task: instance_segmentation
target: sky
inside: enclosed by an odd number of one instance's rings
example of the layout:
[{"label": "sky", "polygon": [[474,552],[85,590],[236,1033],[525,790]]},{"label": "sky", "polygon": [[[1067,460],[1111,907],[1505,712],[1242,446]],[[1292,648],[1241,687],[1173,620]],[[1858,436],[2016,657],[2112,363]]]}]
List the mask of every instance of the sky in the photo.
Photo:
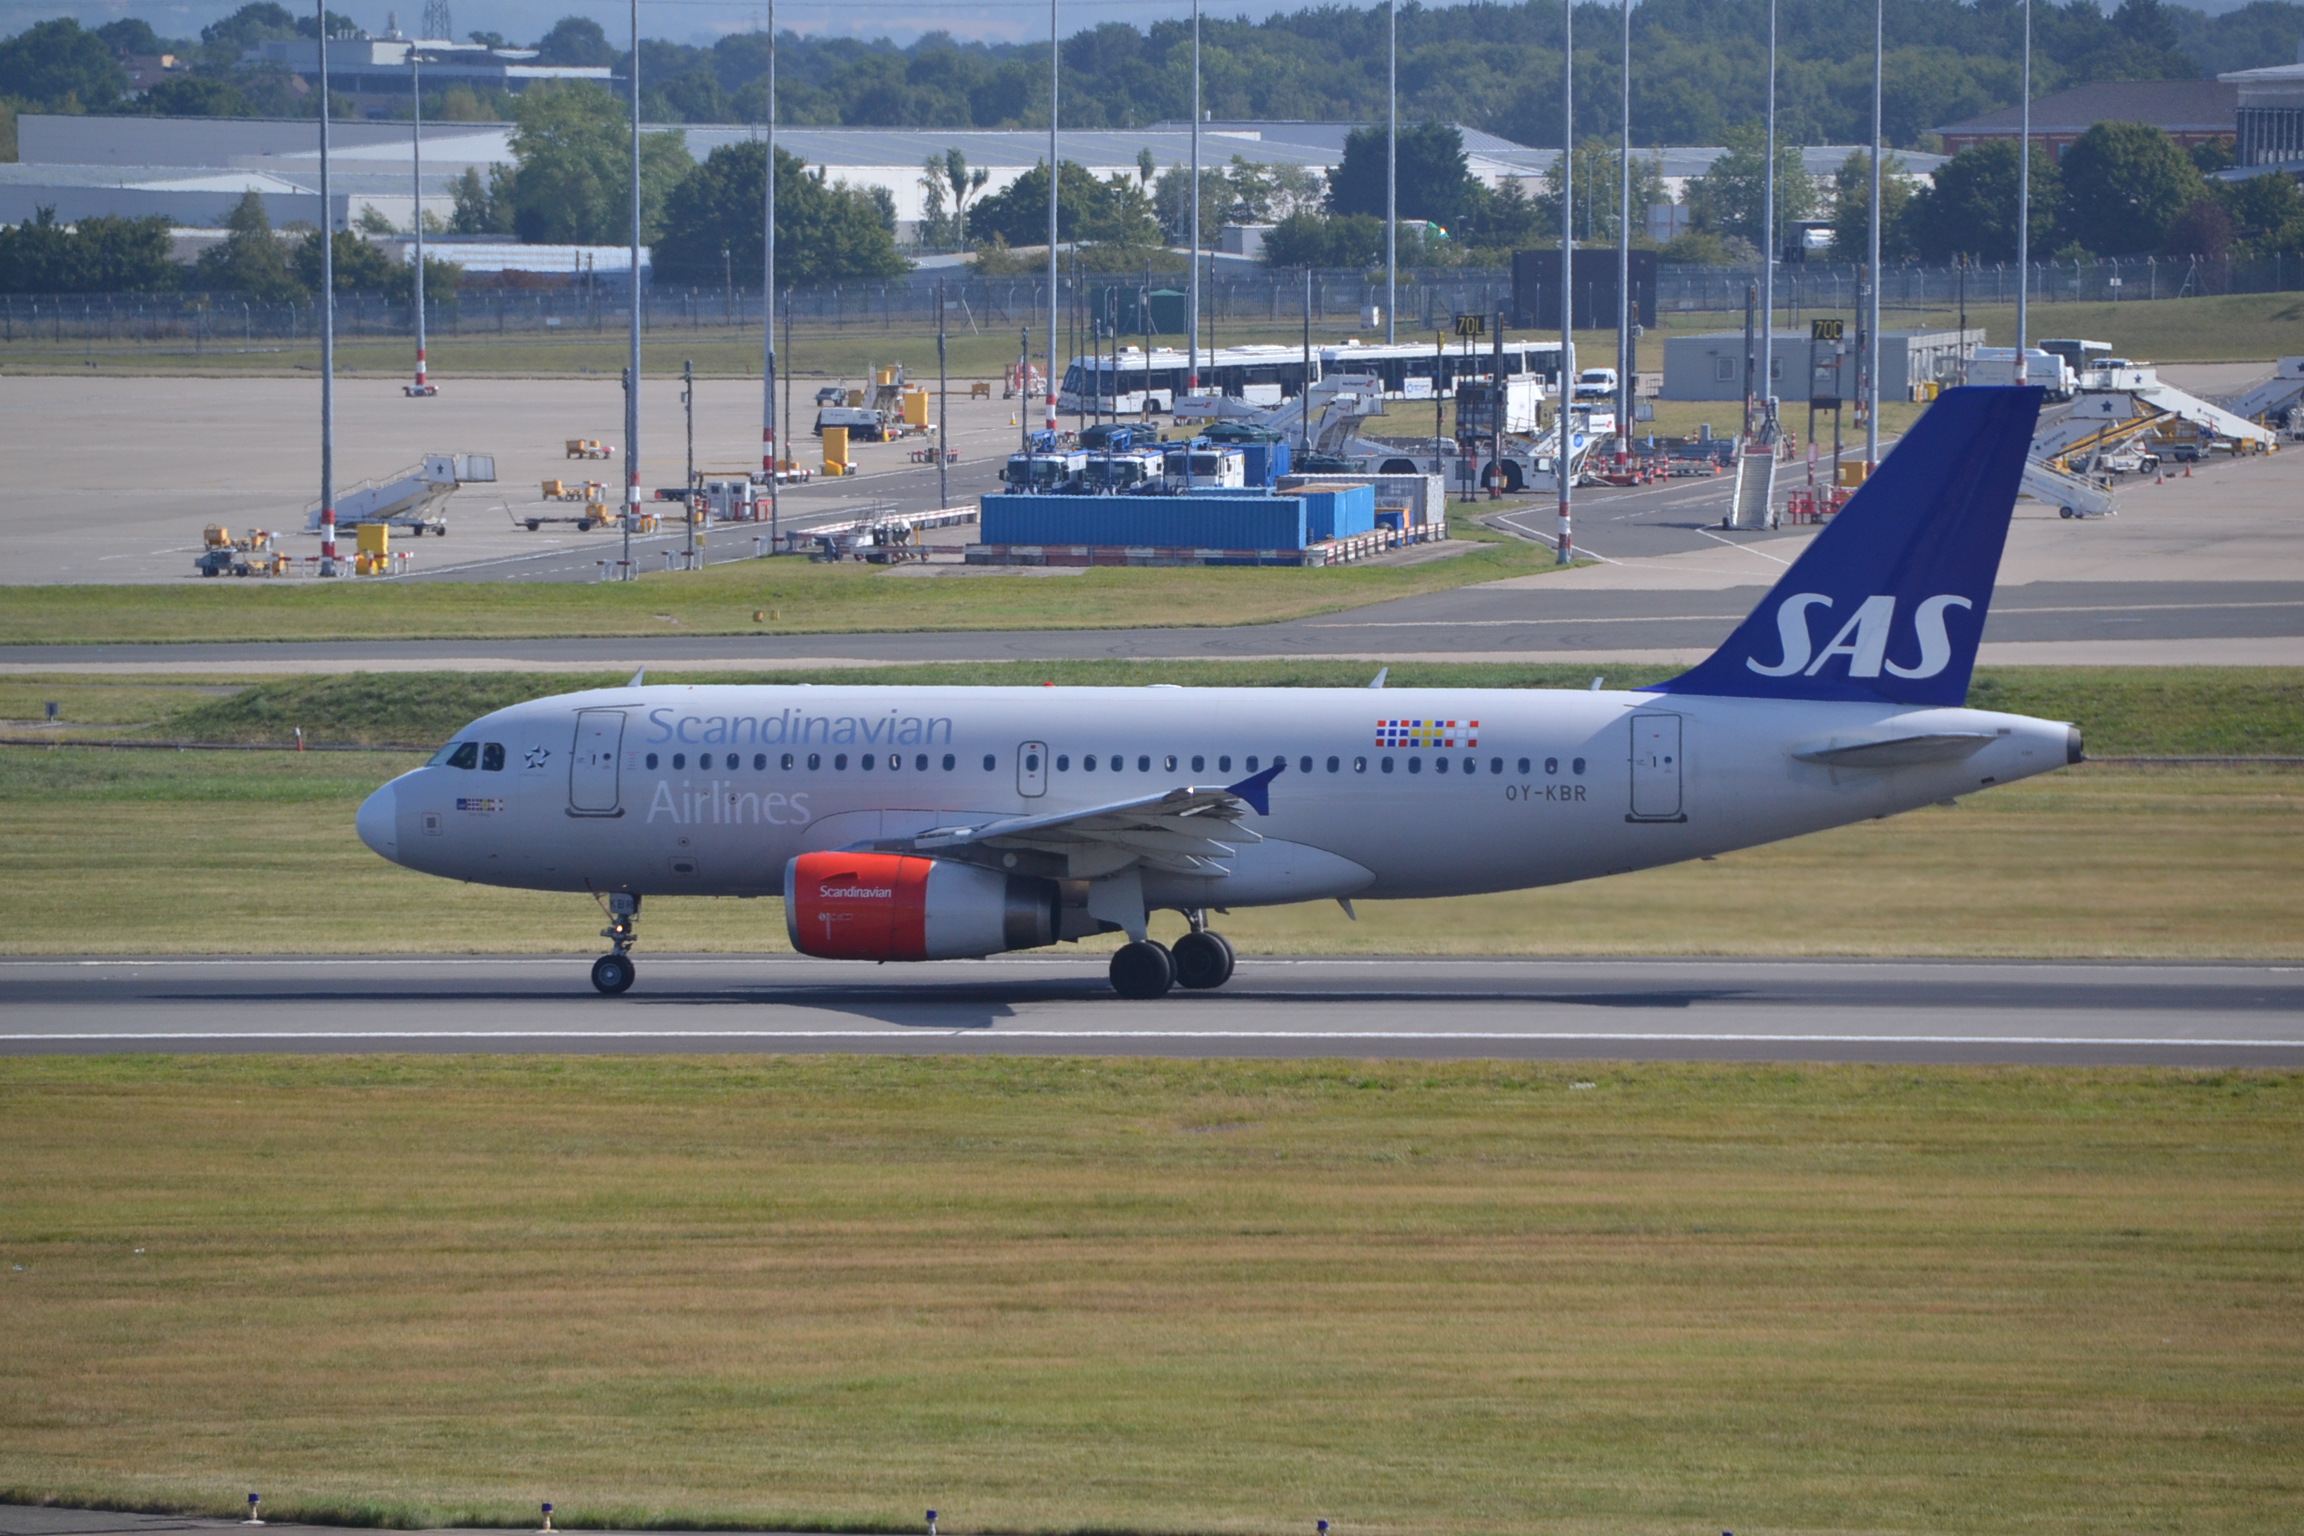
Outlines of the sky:
[{"label": "sky", "polygon": [[[884,0],[866,7],[835,0],[778,0],[778,28],[807,35],[884,36],[906,44],[927,31],[944,30],[965,41],[1031,41],[1047,36],[1047,0]],[[90,27],[127,15],[141,16],[164,36],[195,37],[202,26],[239,8],[239,0],[0,0],[0,34],[12,34],[39,20],[69,14]],[[612,40],[628,36],[630,12],[626,0],[450,0],[457,32],[495,31],[518,43],[531,42],[565,14],[587,15],[600,22]],[[734,0],[640,0],[643,36],[706,45],[725,34],[759,29],[765,22],[765,5]],[[1059,23],[1065,34],[1113,20],[1136,22],[1189,15],[1190,0],[1059,0]],[[385,29],[388,11],[396,10],[402,29],[412,29],[423,13],[423,0],[332,0],[330,8],[377,33]],[[1205,16],[1250,17],[1303,8],[1310,0],[1203,0]],[[2194,8],[2220,14],[2246,0],[2181,0]],[[293,10],[304,9],[296,0],[282,0]]]}]

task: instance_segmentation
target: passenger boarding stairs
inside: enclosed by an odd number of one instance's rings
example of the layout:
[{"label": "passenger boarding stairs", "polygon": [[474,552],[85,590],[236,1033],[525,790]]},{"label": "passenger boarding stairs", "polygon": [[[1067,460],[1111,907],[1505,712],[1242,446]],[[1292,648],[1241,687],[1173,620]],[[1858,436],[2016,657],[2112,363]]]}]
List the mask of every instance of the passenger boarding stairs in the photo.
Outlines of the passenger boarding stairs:
[{"label": "passenger boarding stairs", "polygon": [[1739,448],[1731,508],[1726,525],[1733,529],[1756,530],[1770,528],[1773,515],[1776,454],[1772,445],[1745,444]]},{"label": "passenger boarding stairs", "polygon": [[[491,483],[497,478],[492,454],[431,454],[416,465],[380,479],[365,480],[335,495],[336,526],[347,529],[365,523],[384,523],[420,534],[427,529],[444,533],[446,524],[436,509],[464,484]],[[320,531],[322,504],[315,500],[307,509],[307,531]]]},{"label": "passenger boarding stairs", "polygon": [[2236,395],[2215,403],[2235,416],[2261,422],[2282,420],[2292,410],[2304,403],[2304,355],[2280,358],[2273,374]]},{"label": "passenger boarding stairs", "polygon": [[2081,374],[2079,392],[2066,419],[2078,417],[2109,421],[2157,411],[2173,415],[2230,442],[2272,446],[2275,437],[2256,422],[2159,381],[2156,369],[2148,365],[2092,367]]}]

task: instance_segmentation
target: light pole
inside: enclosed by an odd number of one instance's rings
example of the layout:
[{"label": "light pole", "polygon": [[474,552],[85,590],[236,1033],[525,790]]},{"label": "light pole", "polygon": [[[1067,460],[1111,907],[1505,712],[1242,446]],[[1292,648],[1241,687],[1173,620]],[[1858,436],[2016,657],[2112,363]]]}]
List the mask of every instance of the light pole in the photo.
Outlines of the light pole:
[{"label": "light pole", "polygon": [[409,52],[412,80],[412,172],[414,252],[413,298],[416,361],[414,384],[403,388],[409,397],[429,397],[437,394],[437,388],[427,383],[426,300],[421,158],[421,92],[420,49],[419,40],[410,42]]},{"label": "light pole", "polygon": [[2028,343],[2030,152],[2031,145],[2030,124],[2032,74],[2032,0],[2023,0],[2022,93],[2019,163],[2017,250],[2019,286],[2016,302],[2015,336],[2016,380],[2029,383],[2025,360],[2025,349]]},{"label": "light pole", "polygon": [[1397,0],[1387,0],[1388,23],[1386,261],[1387,285],[1385,311],[1385,332],[1387,345],[1394,343],[1397,297]]},{"label": "light pole", "polygon": [[1201,175],[1200,156],[1200,133],[1202,110],[1200,0],[1192,0],[1192,118],[1190,136],[1191,201],[1189,218],[1190,270],[1187,294],[1187,391],[1195,395],[1199,392],[1198,363],[1200,332]]},{"label": "light pole", "polygon": [[775,548],[780,529],[779,452],[776,429],[777,388],[776,317],[776,200],[775,177],[778,44],[774,0],[768,0],[766,19],[769,39],[764,147],[763,390],[762,442],[764,470],[767,476],[771,523],[770,550]]},{"label": "light pole", "polygon": [[[1045,381],[1046,429],[1051,433],[1058,431],[1057,402],[1058,271],[1057,248],[1059,225],[1060,171],[1058,129],[1060,67],[1059,0],[1050,0],[1051,40],[1050,84],[1048,247],[1048,325],[1046,339],[1048,374]],[[1025,372],[1028,385],[1029,353],[1027,349]]]},{"label": "light pole", "polygon": [[949,507],[947,468],[949,458],[948,403],[947,323],[945,280],[939,277],[936,290],[939,397],[939,407],[936,449],[939,492],[938,505],[940,510]]},{"label": "light pole", "polygon": [[329,81],[327,53],[328,21],[325,0],[315,0],[319,11],[317,36],[319,103],[320,277],[322,439],[321,448],[321,577],[334,577],[339,573],[333,486],[334,417],[333,400],[334,331],[333,326],[333,222],[330,174]]},{"label": "light pole", "polygon": [[1563,0],[1563,144],[1561,164],[1561,345],[1559,362],[1558,449],[1554,464],[1557,496],[1556,563],[1566,565],[1573,560],[1570,453],[1572,442],[1570,422],[1574,372],[1572,363],[1573,161],[1574,127],[1573,90],[1573,0]]},{"label": "light pole", "polygon": [[683,500],[686,517],[686,557],[688,568],[692,570],[696,567],[696,532],[699,501],[694,459],[693,360],[684,360],[682,378],[683,388],[681,398],[684,409],[686,452],[684,486],[687,493]]},{"label": "light pole", "polygon": [[1629,94],[1630,90],[1631,0],[1621,0],[1620,191],[1618,257],[1619,307],[1617,430],[1617,464],[1627,461],[1632,419],[1632,383],[1635,361],[1633,333],[1635,311],[1630,282],[1631,163]]},{"label": "light pole", "polygon": [[1759,339],[1759,368],[1763,413],[1763,436],[1774,442],[1775,414],[1769,402],[1774,399],[1773,353],[1774,273],[1777,260],[1776,240],[1777,118],[1777,0],[1769,0],[1767,50],[1766,156],[1765,162],[1761,283],[1761,335]]},{"label": "light pole", "polygon": [[1881,342],[1880,336],[1881,238],[1882,214],[1881,202],[1883,129],[1882,114],[1884,51],[1884,0],[1875,0],[1875,41],[1872,88],[1873,119],[1868,220],[1868,285],[1866,299],[1866,476],[1878,464]]},{"label": "light pole", "polygon": [[640,511],[640,389],[642,374],[640,244],[641,232],[639,42],[639,0],[630,0],[630,189],[629,352],[626,379],[625,424],[627,489],[623,522],[622,578],[632,580],[631,535]]}]

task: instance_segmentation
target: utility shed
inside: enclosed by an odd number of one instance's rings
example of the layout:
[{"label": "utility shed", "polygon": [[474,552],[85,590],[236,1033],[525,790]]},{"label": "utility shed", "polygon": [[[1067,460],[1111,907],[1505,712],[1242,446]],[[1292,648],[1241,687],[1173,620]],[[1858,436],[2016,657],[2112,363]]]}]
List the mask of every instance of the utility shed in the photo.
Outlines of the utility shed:
[{"label": "utility shed", "polygon": [[[1850,322],[1844,343],[1812,342],[1806,331],[1779,330],[1774,334],[1772,386],[1762,389],[1755,380],[1754,396],[1772,394],[1788,405],[1833,392],[1836,377],[1838,397],[1852,401],[1860,395],[1857,326]],[[1744,390],[1744,336],[1740,330],[1667,337],[1661,398],[1670,401],[1741,401]],[[1957,381],[1961,358],[1985,343],[1985,331],[1973,327],[1964,333],[1955,328],[1936,330],[1890,330],[1881,332],[1881,394],[1884,399],[1909,399],[1912,385],[1929,381],[1948,385]],[[1836,355],[1841,359],[1836,376],[1832,364]]]},{"label": "utility shed", "polygon": [[[1301,551],[1307,544],[1309,497],[1247,493],[1215,494],[1205,491],[1187,496],[993,494],[981,498],[980,537],[985,545],[1044,545]],[[1373,495],[1368,492],[1368,523],[1372,527]]]}]

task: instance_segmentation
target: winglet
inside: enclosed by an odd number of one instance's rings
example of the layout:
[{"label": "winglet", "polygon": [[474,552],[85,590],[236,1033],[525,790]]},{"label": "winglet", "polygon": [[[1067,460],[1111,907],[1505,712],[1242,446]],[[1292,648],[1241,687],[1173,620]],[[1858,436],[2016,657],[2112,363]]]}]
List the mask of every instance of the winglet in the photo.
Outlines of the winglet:
[{"label": "winglet", "polygon": [[1380,690],[1384,688],[1388,677],[1389,669],[1388,665],[1381,668],[1370,683],[1366,685],[1369,690]]},{"label": "winglet", "polygon": [[1274,762],[1272,766],[1248,778],[1226,787],[1226,792],[1238,797],[1248,804],[1261,816],[1269,816],[1269,787],[1272,780],[1286,769],[1286,763],[1283,759]]},{"label": "winglet", "polygon": [[644,666],[637,670],[626,686],[632,688],[638,688],[644,686],[645,682],[646,668]]}]

